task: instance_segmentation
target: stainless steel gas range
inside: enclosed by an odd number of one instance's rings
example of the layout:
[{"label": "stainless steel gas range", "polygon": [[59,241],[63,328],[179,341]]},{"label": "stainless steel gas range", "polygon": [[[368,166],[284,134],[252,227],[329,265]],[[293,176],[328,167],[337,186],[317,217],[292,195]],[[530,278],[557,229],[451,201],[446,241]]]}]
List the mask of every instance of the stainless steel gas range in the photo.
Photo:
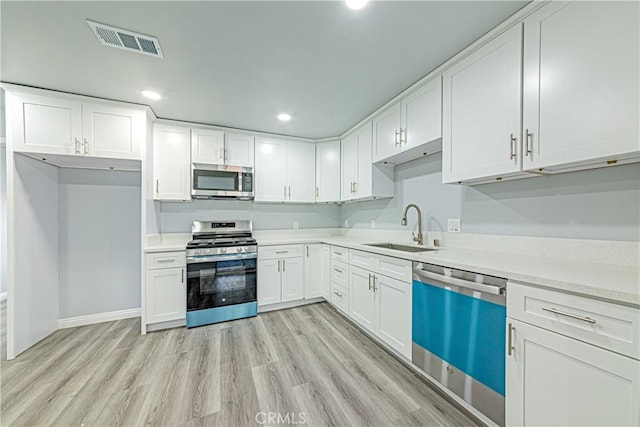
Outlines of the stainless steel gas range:
[{"label": "stainless steel gas range", "polygon": [[252,236],[252,225],[250,221],[205,222],[197,221],[192,224],[192,240],[187,245],[186,255],[187,265],[187,306],[186,323],[187,327],[193,327],[257,315],[257,242]]}]

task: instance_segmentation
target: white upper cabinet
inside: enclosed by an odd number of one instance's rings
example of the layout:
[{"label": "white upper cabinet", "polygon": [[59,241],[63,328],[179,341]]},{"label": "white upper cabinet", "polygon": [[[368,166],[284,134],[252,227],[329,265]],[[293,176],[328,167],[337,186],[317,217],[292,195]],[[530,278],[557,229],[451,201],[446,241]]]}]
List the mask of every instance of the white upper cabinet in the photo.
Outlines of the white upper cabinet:
[{"label": "white upper cabinet", "polygon": [[224,140],[224,132],[216,130],[197,128],[191,128],[191,158],[193,163],[198,163],[224,165],[226,154]]},{"label": "white upper cabinet", "polygon": [[314,203],[316,197],[315,174],[316,161],[315,158],[315,144],[309,143],[304,143],[289,141],[287,149],[287,202]]},{"label": "white upper cabinet", "polygon": [[335,141],[325,142],[316,144],[316,202],[335,202],[340,201],[340,187],[341,183],[340,160],[340,140]]},{"label": "white upper cabinet", "polygon": [[125,108],[104,104],[83,103],[72,99],[59,98],[25,93],[7,92],[8,103],[12,109],[12,124],[14,147],[15,151],[86,156],[107,158],[140,160],[140,150],[146,139],[146,114],[142,109]]},{"label": "white upper cabinet", "polygon": [[15,134],[14,147],[15,151],[32,152],[40,152],[56,154],[82,155],[82,107],[80,102],[35,95],[10,92],[6,92],[7,108],[12,108],[12,130]]},{"label": "white upper cabinet", "polygon": [[262,138],[256,138],[255,147],[256,156],[254,176],[255,178],[255,202],[281,202],[285,201],[287,194],[286,184],[287,175],[286,171],[287,163],[287,141]]},{"label": "white upper cabinet", "polygon": [[146,112],[139,110],[134,110],[97,104],[90,104],[84,103],[82,107],[83,117],[83,149],[85,155],[110,158],[125,159],[140,159],[140,148],[145,142]]},{"label": "white upper cabinet", "polygon": [[386,110],[373,120],[374,144],[374,152],[373,159],[374,163],[383,162],[397,164],[418,158],[424,155],[440,151],[442,146],[442,81],[440,76],[434,79],[409,95],[400,102]]},{"label": "white upper cabinet", "polygon": [[639,44],[640,36],[640,7],[638,2],[552,2],[525,19],[524,57],[524,127],[528,135],[523,168],[551,172],[577,166],[604,166],[607,161],[619,161],[633,157],[640,158],[640,94]]},{"label": "white upper cabinet", "polygon": [[154,128],[153,171],[154,185],[153,192],[155,200],[178,201],[191,200],[190,161],[191,148],[190,143],[190,129],[185,127],[161,125],[155,124]]},{"label": "white upper cabinet", "polygon": [[393,165],[372,165],[372,122],[367,122],[341,141],[341,152],[342,188],[341,197],[342,201],[360,200],[393,197],[394,184]]},{"label": "white upper cabinet", "polygon": [[226,134],[222,131],[212,129],[198,128],[193,128],[191,131],[191,150],[192,162],[195,163],[249,167],[254,167],[254,137],[246,134]]},{"label": "white upper cabinet", "polygon": [[254,167],[254,137],[250,135],[244,134],[227,133],[225,136],[225,145],[226,153],[225,164],[233,166],[250,167]]},{"label": "white upper cabinet", "polygon": [[463,59],[445,72],[443,78],[443,183],[470,182],[521,173],[521,77],[522,25],[518,24]]},{"label": "white upper cabinet", "polygon": [[315,199],[315,148],[314,144],[263,138],[256,138],[255,147],[256,152],[255,169],[255,201],[262,202],[314,203]]}]

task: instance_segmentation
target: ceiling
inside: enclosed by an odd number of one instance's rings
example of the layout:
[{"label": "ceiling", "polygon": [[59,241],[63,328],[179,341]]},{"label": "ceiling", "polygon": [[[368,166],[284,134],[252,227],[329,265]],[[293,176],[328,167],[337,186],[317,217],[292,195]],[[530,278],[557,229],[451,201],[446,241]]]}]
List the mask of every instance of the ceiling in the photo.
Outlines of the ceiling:
[{"label": "ceiling", "polygon": [[[528,1],[375,1],[359,11],[352,11],[341,1],[198,1],[145,1],[137,2],[88,1],[52,2],[2,1],[1,6],[1,77],[2,81],[149,105],[159,117],[310,138],[336,137],[525,5]],[[165,59],[159,59],[101,45],[86,23],[87,19],[158,37]],[[140,95],[140,89],[154,89],[164,95],[161,101],[150,101]],[[279,122],[275,116],[281,112],[289,112],[294,118],[288,123]]]}]

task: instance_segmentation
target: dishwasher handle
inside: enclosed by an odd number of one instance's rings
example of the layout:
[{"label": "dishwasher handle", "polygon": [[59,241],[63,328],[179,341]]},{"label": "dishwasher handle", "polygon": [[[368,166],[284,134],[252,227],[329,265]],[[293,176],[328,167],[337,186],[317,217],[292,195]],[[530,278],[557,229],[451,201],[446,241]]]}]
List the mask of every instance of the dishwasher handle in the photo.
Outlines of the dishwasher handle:
[{"label": "dishwasher handle", "polygon": [[505,287],[479,283],[451,277],[426,271],[416,267],[413,271],[417,276],[434,280],[455,286],[474,290],[494,295],[505,295]]}]

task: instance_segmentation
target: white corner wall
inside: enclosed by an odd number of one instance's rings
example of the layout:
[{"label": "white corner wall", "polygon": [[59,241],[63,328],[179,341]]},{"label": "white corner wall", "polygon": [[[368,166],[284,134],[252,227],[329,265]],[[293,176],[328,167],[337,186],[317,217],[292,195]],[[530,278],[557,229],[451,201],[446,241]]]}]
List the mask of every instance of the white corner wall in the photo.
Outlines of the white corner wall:
[{"label": "white corner wall", "polygon": [[141,222],[141,178],[139,172],[108,171],[75,169],[59,169],[60,181],[59,225],[60,233],[60,319],[131,309],[140,308]]}]

